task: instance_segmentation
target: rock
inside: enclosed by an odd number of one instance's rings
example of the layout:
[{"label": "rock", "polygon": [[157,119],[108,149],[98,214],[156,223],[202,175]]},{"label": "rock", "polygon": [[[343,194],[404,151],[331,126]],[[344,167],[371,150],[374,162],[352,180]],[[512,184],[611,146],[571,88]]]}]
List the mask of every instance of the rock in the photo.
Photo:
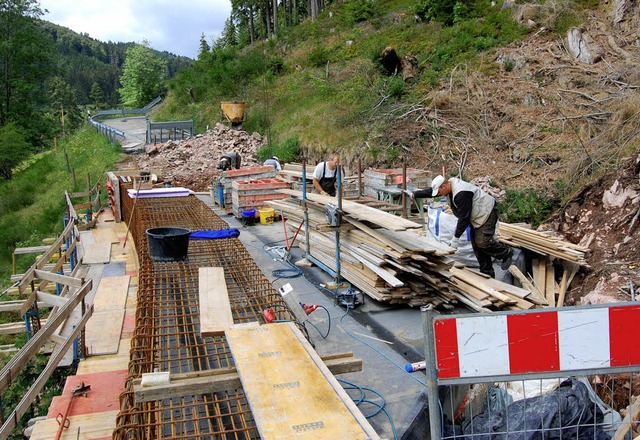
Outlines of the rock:
[{"label": "rock", "polygon": [[610,189],[604,191],[603,197],[602,201],[605,208],[622,208],[625,204],[628,199],[634,199],[638,197],[638,193],[634,190],[630,188],[623,189],[617,179]]},{"label": "rock", "polygon": [[567,49],[572,56],[579,61],[586,64],[594,64],[602,59],[604,52],[591,37],[587,33],[583,33],[580,29],[573,28],[568,31],[567,38]]}]

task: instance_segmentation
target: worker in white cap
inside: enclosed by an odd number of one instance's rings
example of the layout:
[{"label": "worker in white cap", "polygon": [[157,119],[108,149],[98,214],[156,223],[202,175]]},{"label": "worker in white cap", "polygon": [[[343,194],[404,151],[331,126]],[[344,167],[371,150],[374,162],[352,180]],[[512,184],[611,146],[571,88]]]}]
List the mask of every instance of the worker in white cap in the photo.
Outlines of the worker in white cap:
[{"label": "worker in white cap", "polygon": [[237,152],[228,152],[223,155],[218,165],[218,169],[225,171],[233,168],[238,169],[241,167],[241,155]]},{"label": "worker in white cap", "polygon": [[500,242],[497,237],[498,211],[495,199],[480,188],[459,178],[451,178],[447,181],[441,174],[432,180],[431,188],[427,190],[419,190],[408,193],[412,197],[446,197],[453,213],[458,219],[453,238],[449,244],[454,250],[458,248],[459,240],[469,225],[471,232],[471,243],[481,272],[492,277],[495,277],[492,261],[492,257],[502,261],[501,268],[506,271],[512,263],[513,252],[510,247]]},{"label": "worker in white cap", "polygon": [[273,156],[270,158],[265,160],[263,164],[263,166],[273,166],[277,171],[281,171],[282,170],[282,166],[278,157],[277,156]]}]

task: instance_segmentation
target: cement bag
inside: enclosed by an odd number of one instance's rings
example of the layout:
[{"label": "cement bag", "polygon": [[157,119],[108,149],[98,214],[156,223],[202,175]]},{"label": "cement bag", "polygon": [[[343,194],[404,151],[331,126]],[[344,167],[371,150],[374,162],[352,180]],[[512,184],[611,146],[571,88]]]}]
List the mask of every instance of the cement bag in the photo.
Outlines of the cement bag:
[{"label": "cement bag", "polygon": [[[451,240],[455,231],[458,219],[452,214],[445,213],[443,207],[435,205],[429,205],[428,209],[427,224],[427,235],[444,244],[448,244]],[[468,227],[464,234],[460,237],[458,250],[455,254],[451,254],[451,257],[469,267],[473,267],[477,268],[479,266],[470,241],[471,237],[470,227]]]}]

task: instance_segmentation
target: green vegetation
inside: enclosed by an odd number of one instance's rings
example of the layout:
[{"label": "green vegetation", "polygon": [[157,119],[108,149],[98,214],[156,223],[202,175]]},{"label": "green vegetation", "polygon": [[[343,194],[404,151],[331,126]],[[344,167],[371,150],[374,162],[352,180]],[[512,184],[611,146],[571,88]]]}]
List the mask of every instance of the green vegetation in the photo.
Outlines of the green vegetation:
[{"label": "green vegetation", "polygon": [[142,45],[137,45],[128,49],[126,53],[126,59],[123,68],[123,72],[120,79],[122,86],[119,90],[122,102],[125,108],[141,108],[151,101],[163,91],[161,85],[166,76],[166,64],[154,55],[147,41],[143,41]]},{"label": "green vegetation", "polygon": [[[12,253],[15,247],[42,245],[42,238],[54,236],[63,229],[62,218],[65,210],[64,191],[87,191],[87,178],[93,183],[104,180],[105,172],[114,168],[114,164],[121,156],[118,146],[109,143],[104,136],[98,134],[91,128],[86,127],[63,139],[58,148],[35,155],[15,169],[11,180],[0,181],[0,262],[0,277],[3,285],[7,285],[12,269]],[[33,263],[33,255],[18,259],[19,271],[24,270]],[[73,179],[75,174],[77,178],[75,185]]]},{"label": "green vegetation", "polygon": [[539,193],[532,189],[524,190],[506,190],[506,199],[500,205],[502,220],[508,223],[529,223],[535,228],[548,219],[552,212],[559,207],[560,200],[556,197],[552,195]]}]

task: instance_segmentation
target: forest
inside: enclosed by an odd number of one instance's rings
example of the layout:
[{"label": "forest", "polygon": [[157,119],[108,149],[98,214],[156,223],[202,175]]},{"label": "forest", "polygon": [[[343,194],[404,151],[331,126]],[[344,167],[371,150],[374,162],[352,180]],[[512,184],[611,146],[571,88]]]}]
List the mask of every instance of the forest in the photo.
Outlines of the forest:
[{"label": "forest", "polygon": [[[54,139],[71,132],[82,124],[87,113],[102,109],[122,107],[123,103],[119,91],[122,87],[121,80],[128,50],[140,46],[139,42],[102,42],[41,19],[43,12],[36,0],[11,0],[0,3],[0,90],[0,178],[11,178],[13,167],[32,154],[51,148]],[[163,80],[172,78],[178,71],[191,65],[193,61],[189,58],[149,49],[163,65]]]}]

